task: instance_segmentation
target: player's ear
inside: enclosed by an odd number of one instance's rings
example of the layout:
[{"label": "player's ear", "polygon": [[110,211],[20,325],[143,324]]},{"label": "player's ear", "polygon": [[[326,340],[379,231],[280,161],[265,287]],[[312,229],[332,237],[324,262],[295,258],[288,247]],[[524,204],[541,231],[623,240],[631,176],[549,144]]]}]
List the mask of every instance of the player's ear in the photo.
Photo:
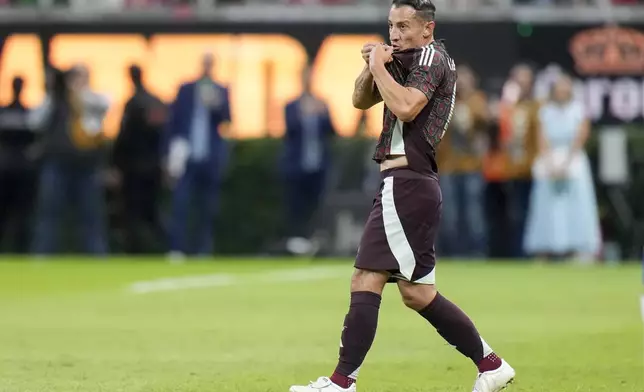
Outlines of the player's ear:
[{"label": "player's ear", "polygon": [[425,27],[423,33],[423,37],[426,39],[430,38],[433,34],[435,23],[434,21],[430,21],[425,23]]}]

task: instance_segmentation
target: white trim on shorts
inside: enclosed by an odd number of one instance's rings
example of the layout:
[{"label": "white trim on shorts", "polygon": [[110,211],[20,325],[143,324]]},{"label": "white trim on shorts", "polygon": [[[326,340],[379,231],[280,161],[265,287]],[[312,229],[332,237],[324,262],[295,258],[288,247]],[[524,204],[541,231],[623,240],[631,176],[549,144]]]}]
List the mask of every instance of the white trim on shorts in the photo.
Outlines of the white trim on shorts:
[{"label": "white trim on shorts", "polygon": [[384,179],[384,186],[382,192],[382,213],[385,232],[387,241],[390,249],[399,266],[400,274],[394,274],[393,277],[397,279],[402,279],[410,282],[424,284],[435,284],[435,268],[427,275],[415,281],[411,281],[416,265],[414,253],[407,239],[401,222],[396,210],[394,199],[394,191],[393,187],[394,181],[394,177],[388,177]]}]

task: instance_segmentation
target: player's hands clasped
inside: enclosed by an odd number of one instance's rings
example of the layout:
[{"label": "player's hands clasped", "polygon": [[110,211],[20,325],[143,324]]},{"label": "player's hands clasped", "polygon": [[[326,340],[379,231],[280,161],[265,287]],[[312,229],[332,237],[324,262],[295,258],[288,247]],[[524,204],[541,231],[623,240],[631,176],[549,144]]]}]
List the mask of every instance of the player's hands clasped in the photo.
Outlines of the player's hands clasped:
[{"label": "player's hands clasped", "polygon": [[392,61],[393,49],[392,47],[387,45],[382,44],[378,44],[373,47],[369,56],[369,62],[370,68],[376,65],[380,65],[388,63]]},{"label": "player's hands clasped", "polygon": [[361,53],[362,57],[367,64],[369,64],[369,61],[370,55],[373,49],[379,43],[374,42],[370,42],[365,44],[362,48]]}]

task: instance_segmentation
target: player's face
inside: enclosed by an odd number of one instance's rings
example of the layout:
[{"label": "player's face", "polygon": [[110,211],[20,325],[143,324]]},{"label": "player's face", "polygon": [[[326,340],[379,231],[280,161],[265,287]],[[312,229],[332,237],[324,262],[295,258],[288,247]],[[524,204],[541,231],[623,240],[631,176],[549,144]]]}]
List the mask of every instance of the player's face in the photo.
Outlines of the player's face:
[{"label": "player's face", "polygon": [[427,44],[427,40],[433,35],[434,22],[427,22],[417,17],[416,12],[412,7],[406,6],[395,7],[394,5],[390,10],[389,19],[389,38],[394,51],[398,51],[415,48],[419,48]]}]

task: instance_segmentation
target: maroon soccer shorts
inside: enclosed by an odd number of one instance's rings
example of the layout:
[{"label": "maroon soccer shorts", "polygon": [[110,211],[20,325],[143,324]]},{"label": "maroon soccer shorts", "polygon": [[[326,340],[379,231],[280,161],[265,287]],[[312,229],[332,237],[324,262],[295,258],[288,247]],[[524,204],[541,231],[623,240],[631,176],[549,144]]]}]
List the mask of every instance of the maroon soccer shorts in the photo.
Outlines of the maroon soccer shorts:
[{"label": "maroon soccer shorts", "polygon": [[435,284],[435,239],[439,225],[442,199],[438,178],[423,175],[405,168],[396,168],[381,172],[382,180],[379,193],[376,197],[362,236],[355,263],[355,268],[377,271],[386,271],[392,274],[390,281],[402,280],[422,284]]}]

